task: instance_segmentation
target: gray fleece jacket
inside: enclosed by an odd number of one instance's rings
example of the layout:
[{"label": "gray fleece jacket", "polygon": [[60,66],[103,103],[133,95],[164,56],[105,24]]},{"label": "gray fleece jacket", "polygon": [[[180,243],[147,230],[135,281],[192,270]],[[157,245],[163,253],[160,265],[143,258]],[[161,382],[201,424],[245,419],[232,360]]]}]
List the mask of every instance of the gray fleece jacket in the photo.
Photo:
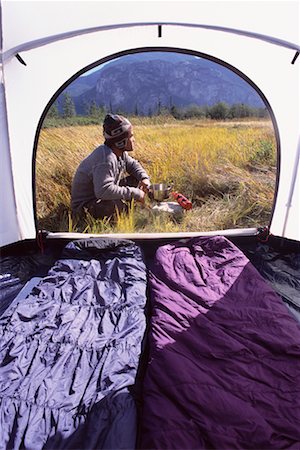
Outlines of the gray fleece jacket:
[{"label": "gray fleece jacket", "polygon": [[139,181],[150,177],[137,160],[129,156],[127,152],[123,153],[122,157],[117,157],[115,153],[107,146],[104,144],[98,147],[80,163],[73,179],[71,197],[72,197],[71,206],[73,211],[79,210],[90,201],[101,199],[102,200],[116,200],[121,199],[128,200],[141,198],[142,194],[139,188],[124,186],[119,186],[120,181],[127,171],[128,175],[132,175]]}]

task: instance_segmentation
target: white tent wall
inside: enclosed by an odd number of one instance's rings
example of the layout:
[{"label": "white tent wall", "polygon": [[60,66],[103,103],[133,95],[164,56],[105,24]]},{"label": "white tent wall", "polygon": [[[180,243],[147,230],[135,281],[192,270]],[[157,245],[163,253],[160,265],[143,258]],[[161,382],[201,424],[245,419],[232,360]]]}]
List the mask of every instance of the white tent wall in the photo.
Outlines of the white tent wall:
[{"label": "white tent wall", "polygon": [[[1,223],[1,246],[23,239],[35,238],[35,231],[32,184],[34,174],[32,170],[34,146],[39,121],[47,104],[60,87],[75,74],[84,68],[104,58],[141,48],[156,49],[163,47],[198,52],[223,61],[232,66],[249,78],[263,93],[273,111],[278,129],[281,157],[278,193],[271,228],[273,234],[300,241],[299,204],[299,175],[295,174],[300,117],[299,104],[299,60],[291,64],[296,51],[256,39],[218,31],[180,26],[162,26],[162,36],[158,38],[158,26],[152,25],[116,29],[85,34],[36,47],[19,53],[26,63],[25,67],[14,57],[7,57],[3,66],[4,83],[3,88],[2,115],[7,113],[8,132],[6,141],[2,145],[6,162],[1,168],[0,186],[1,192],[5,192],[5,202],[1,195]],[[8,56],[11,49],[33,41],[66,32],[104,25],[147,22],[174,22],[223,26],[264,34],[299,44],[299,2],[273,1],[257,2],[240,0],[236,1],[158,2],[104,2],[100,1],[90,2],[23,2],[5,1],[1,3],[2,9],[3,43],[4,55]],[[1,127],[5,131],[5,123],[2,119]],[[297,181],[294,190],[291,181]],[[289,201],[293,190],[291,206]]]},{"label": "white tent wall", "polygon": [[[7,122],[6,107],[4,87],[3,83],[0,83],[0,119],[1,139],[0,166],[1,170],[0,189],[0,205],[5,214],[0,214],[0,235],[4,242],[14,242],[19,233],[18,230],[17,218],[15,213],[16,209],[13,184],[11,165],[10,154],[7,150],[9,149],[9,145],[7,129]],[[8,227],[7,217],[10,217],[10,222]]]}]

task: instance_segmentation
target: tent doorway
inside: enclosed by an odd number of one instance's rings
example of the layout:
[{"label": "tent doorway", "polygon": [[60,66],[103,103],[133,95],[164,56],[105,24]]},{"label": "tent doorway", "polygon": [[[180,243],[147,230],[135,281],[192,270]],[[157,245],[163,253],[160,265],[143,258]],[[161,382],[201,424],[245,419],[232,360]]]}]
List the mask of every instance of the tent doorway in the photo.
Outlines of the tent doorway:
[{"label": "tent doorway", "polygon": [[[255,228],[269,225],[271,218],[277,181],[278,163],[278,148],[277,127],[270,107],[262,92],[243,74],[223,62],[199,53],[158,48],[137,50],[120,54],[84,69],[67,83],[54,95],[43,116],[36,154],[36,210],[38,227],[50,231],[74,231],[94,233],[187,232],[219,230],[235,228]],[[174,215],[171,208],[167,213],[160,211],[153,202],[147,201],[146,208],[130,204],[129,216],[119,216],[116,224],[107,219],[94,221],[90,216],[80,223],[72,221],[70,207],[70,191],[73,175],[80,161],[103,141],[101,127],[106,112],[128,116],[133,124],[137,143],[135,156],[149,172],[152,182],[172,184],[175,190],[182,193],[192,201],[193,207],[190,211],[179,210],[179,214]]]}]

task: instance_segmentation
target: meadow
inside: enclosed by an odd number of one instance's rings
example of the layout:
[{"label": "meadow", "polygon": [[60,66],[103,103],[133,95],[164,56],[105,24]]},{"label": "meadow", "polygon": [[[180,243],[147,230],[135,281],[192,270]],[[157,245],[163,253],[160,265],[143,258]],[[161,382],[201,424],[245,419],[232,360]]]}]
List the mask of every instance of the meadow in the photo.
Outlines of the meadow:
[{"label": "meadow", "polygon": [[145,205],[131,203],[128,215],[118,215],[116,220],[95,220],[89,216],[79,222],[72,220],[70,208],[70,189],[73,175],[80,161],[103,142],[101,125],[92,125],[42,129],[39,140],[36,163],[36,203],[38,227],[50,231],[77,231],[90,233],[200,231],[220,230],[231,228],[258,227],[268,225],[271,215],[275,191],[276,173],[276,145],[272,123],[265,119],[244,119],[240,121],[214,121],[206,119],[177,120],[172,117],[135,118],[131,118],[136,140],[136,148],[132,156],[139,160],[151,177],[152,183],[163,182],[172,183],[175,190],[181,192],[193,202],[193,208],[189,211],[184,211],[178,216],[152,210],[154,202],[147,198]]}]

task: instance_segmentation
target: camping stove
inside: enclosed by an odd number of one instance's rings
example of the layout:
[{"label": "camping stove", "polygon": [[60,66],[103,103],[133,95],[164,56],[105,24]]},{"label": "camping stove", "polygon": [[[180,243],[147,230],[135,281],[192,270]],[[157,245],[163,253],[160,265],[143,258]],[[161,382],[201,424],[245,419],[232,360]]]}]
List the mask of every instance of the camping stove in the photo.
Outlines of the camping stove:
[{"label": "camping stove", "polygon": [[172,186],[164,183],[156,183],[158,184],[153,184],[150,186],[148,194],[150,199],[152,199],[158,202],[159,203],[163,201],[168,199],[171,195],[173,198],[183,209],[188,210],[192,209],[192,202],[185,197],[185,196],[180,193],[173,191],[172,190]]}]

